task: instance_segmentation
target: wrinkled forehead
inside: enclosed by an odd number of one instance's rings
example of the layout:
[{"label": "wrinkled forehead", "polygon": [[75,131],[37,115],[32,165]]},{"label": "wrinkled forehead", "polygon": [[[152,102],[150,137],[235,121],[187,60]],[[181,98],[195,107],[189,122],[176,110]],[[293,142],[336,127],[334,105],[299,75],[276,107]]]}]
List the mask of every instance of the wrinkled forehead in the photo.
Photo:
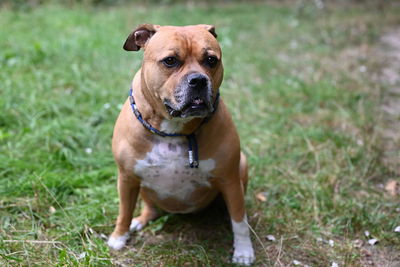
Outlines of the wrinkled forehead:
[{"label": "wrinkled forehead", "polygon": [[159,28],[156,33],[149,41],[145,50],[145,54],[159,55],[168,54],[174,54],[178,56],[184,57],[190,54],[194,55],[212,53],[219,57],[221,56],[221,49],[215,37],[203,27],[199,26],[187,26],[181,27],[165,26]]}]

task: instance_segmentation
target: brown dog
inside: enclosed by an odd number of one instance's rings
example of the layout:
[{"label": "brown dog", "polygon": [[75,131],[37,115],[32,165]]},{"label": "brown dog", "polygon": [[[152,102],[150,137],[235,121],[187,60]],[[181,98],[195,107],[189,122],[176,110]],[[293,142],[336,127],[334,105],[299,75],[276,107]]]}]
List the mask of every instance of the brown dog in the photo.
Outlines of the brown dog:
[{"label": "brown dog", "polygon": [[[158,217],[156,206],[171,213],[186,213],[196,211],[206,207],[220,192],[225,200],[231,219],[234,236],[234,252],[232,262],[249,266],[254,260],[254,253],[249,235],[249,230],[244,202],[244,194],[248,179],[246,159],[240,151],[240,144],[238,135],[230,115],[222,100],[219,100],[219,90],[223,77],[223,70],[221,50],[217,40],[214,26],[202,25],[179,27],[142,24],[131,33],[124,44],[124,49],[130,51],[144,50],[144,58],[141,69],[136,73],[132,83],[132,95],[125,103],[115,125],[112,146],[115,159],[118,166],[118,190],[120,199],[119,214],[114,231],[109,238],[108,245],[114,249],[122,249],[129,237],[129,231],[136,231],[141,229],[150,221]],[[139,217],[132,218],[139,192],[144,202],[144,207]]]}]

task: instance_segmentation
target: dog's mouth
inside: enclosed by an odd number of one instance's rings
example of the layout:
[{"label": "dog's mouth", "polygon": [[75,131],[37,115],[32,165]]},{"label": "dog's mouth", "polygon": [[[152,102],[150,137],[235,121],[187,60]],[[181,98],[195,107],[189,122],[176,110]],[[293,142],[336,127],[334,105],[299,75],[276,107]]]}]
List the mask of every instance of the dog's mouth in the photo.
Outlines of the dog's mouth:
[{"label": "dog's mouth", "polygon": [[190,110],[196,110],[207,109],[208,107],[203,99],[197,98],[194,99],[183,107],[182,112],[183,112]]},{"label": "dog's mouth", "polygon": [[201,98],[197,97],[189,101],[185,104],[178,108],[173,105],[170,101],[164,101],[164,104],[169,114],[173,117],[180,117],[184,118],[191,117],[203,117],[207,116],[211,111],[212,113],[212,107],[208,102]]}]

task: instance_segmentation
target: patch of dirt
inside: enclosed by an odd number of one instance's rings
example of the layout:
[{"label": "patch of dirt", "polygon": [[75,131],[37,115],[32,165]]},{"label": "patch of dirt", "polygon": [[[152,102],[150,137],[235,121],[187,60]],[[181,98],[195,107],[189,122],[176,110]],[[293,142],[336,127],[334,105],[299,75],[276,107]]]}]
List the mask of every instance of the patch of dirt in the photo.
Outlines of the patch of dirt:
[{"label": "patch of dirt", "polygon": [[[389,196],[396,197],[398,193],[398,184],[400,180],[400,28],[390,30],[383,34],[374,55],[382,67],[377,81],[383,86],[380,97],[380,104],[377,111],[379,118],[378,124],[376,128],[382,151],[381,159],[384,166],[388,169],[390,178],[386,184],[385,189]],[[371,246],[366,245],[361,247],[361,263],[365,266],[384,266],[391,267],[400,266],[400,255],[396,249],[391,247]]]},{"label": "patch of dirt", "polygon": [[[209,207],[197,213],[180,215],[180,214],[169,215],[167,220],[161,223],[156,221],[155,225],[149,225],[141,231],[133,233],[126,247],[120,251],[111,251],[113,265],[119,267],[142,266],[156,266],[159,262],[161,266],[204,266],[204,258],[201,257],[203,252],[207,256],[208,260],[222,262],[225,264],[229,264],[232,251],[232,234],[230,226],[230,219],[224,203],[222,197],[218,197]],[[174,249],[174,254],[168,254],[172,246]],[[228,252],[222,256],[221,250]],[[194,254],[195,252],[202,254],[198,256]],[[183,263],[183,257],[187,262]],[[202,246],[203,250],[198,249]]]},{"label": "patch of dirt", "polygon": [[389,248],[377,248],[369,246],[366,246],[361,249],[361,263],[365,266],[378,267],[382,266],[387,267],[395,267],[400,266],[400,256],[396,250],[397,249]]},{"label": "patch of dirt", "polygon": [[380,78],[385,87],[382,93],[382,101],[380,107],[382,114],[382,123],[379,133],[382,139],[383,152],[382,159],[385,165],[393,175],[399,177],[400,175],[400,29],[396,29],[388,32],[381,37],[381,44],[378,53],[381,56],[385,66],[382,70],[382,74]]}]

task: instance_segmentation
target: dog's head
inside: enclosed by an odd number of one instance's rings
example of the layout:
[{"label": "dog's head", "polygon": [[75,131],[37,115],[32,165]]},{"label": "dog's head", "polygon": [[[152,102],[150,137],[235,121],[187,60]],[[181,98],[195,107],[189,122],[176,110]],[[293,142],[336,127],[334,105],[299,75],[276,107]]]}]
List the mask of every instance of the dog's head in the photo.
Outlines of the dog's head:
[{"label": "dog's head", "polygon": [[215,27],[210,25],[198,25],[178,27],[174,26],[163,26],[148,24],[143,24],[136,28],[128,37],[123,48],[128,51],[137,51],[144,48],[144,57],[141,72],[141,80],[142,86],[146,87],[154,97],[158,101],[164,105],[166,113],[171,117],[181,118],[200,117],[205,117],[213,111],[213,104],[218,89],[222,81],[223,75],[222,55],[220,47],[216,39]]}]

